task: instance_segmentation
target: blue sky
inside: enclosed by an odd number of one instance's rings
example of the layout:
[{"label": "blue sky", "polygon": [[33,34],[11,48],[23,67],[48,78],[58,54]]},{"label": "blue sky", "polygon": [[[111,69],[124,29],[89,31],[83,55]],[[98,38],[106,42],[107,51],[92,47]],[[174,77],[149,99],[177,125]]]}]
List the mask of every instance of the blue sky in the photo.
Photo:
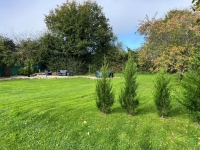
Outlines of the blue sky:
[{"label": "blue sky", "polygon": [[[157,18],[163,17],[169,10],[177,8],[179,9],[190,8],[192,0],[96,0],[97,3],[102,7],[104,12],[106,16],[110,20],[109,22],[112,27],[114,32],[117,36],[120,42],[132,49],[138,48],[143,42],[143,37],[142,37],[135,33],[139,25],[139,20],[143,20],[147,14],[151,19],[157,12]],[[46,26],[44,22],[44,15],[48,15],[50,10],[56,8],[56,5],[61,5],[66,0],[0,0],[0,33],[11,37],[15,34],[24,33],[29,33],[35,35],[42,33],[46,30]],[[82,2],[85,0],[76,0]]]}]

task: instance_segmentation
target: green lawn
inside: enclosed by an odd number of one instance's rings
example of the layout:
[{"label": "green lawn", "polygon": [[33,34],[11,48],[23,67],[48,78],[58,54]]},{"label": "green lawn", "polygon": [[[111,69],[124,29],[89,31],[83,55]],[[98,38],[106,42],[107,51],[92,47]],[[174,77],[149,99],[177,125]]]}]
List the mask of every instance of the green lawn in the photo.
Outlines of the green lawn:
[{"label": "green lawn", "polygon": [[[0,81],[0,150],[28,150],[32,149],[41,150],[71,149],[75,150],[82,149],[84,150],[89,149],[101,150],[110,149],[116,150],[139,149],[169,149],[173,150],[186,149],[196,150],[200,149],[200,125],[191,121],[188,114],[187,110],[175,101],[172,101],[172,111],[169,117],[164,119],[157,116],[156,109],[152,97],[153,83],[155,75],[138,75],[140,104],[137,110],[137,115],[132,117],[126,114],[125,110],[121,109],[119,102],[117,100],[121,86],[123,87],[124,80],[122,74],[117,74],[121,78],[116,78],[112,80],[113,87],[116,97],[116,101],[112,109],[112,113],[107,115],[103,114],[96,108],[94,96],[96,80],[84,78],[47,79],[31,79],[4,81]],[[177,82],[173,82],[174,87],[177,87]]]}]

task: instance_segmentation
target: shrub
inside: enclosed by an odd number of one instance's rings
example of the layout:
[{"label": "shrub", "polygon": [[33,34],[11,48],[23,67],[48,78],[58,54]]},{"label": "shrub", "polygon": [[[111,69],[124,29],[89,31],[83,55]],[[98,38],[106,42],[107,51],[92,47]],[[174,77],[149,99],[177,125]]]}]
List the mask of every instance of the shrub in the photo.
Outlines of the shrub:
[{"label": "shrub", "polygon": [[139,103],[138,97],[137,95],[137,91],[138,85],[136,81],[137,76],[136,73],[137,73],[136,69],[136,65],[133,60],[131,53],[129,53],[128,62],[127,60],[126,66],[124,71],[125,85],[123,89],[122,88],[121,93],[119,97],[119,101],[121,105],[122,108],[126,109],[129,114],[133,115],[135,114],[135,110]]},{"label": "shrub", "polygon": [[20,68],[18,71],[18,74],[23,75],[27,75],[29,78],[30,76],[33,72],[33,68],[30,60],[29,61],[28,59],[27,64],[24,68]]},{"label": "shrub", "polygon": [[181,83],[182,91],[182,97],[177,100],[186,107],[191,113],[192,118],[197,122],[200,123],[200,75],[200,55],[198,52],[195,57],[193,59],[191,63],[190,70],[187,75],[186,75]]},{"label": "shrub", "polygon": [[160,71],[157,75],[154,87],[155,87],[154,92],[154,100],[157,110],[159,116],[162,117],[167,116],[169,113],[171,108],[170,91],[170,78],[164,71]]},{"label": "shrub", "polygon": [[191,114],[193,117],[193,119],[199,123],[200,123],[200,77],[193,74],[187,74],[184,79],[184,80],[181,84],[182,90],[182,94],[183,96],[181,100],[178,101],[185,106],[191,113]]},{"label": "shrub", "polygon": [[109,113],[110,111],[110,109],[114,102],[114,93],[112,89],[111,81],[112,80],[107,78],[108,67],[107,62],[105,57],[104,55],[104,60],[103,65],[101,69],[102,74],[102,78],[101,78],[97,80],[96,89],[96,105],[98,109],[104,113]]}]

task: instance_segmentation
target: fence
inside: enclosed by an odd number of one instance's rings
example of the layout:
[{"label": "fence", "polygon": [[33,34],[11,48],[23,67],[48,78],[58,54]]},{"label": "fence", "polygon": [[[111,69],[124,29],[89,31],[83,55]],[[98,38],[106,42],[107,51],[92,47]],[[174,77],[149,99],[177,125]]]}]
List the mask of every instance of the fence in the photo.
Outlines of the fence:
[{"label": "fence", "polygon": [[[24,66],[12,66],[14,67],[9,67],[10,71],[10,76],[14,76],[19,74],[19,71],[20,69],[26,67]],[[41,71],[42,67],[40,64],[35,64],[33,65],[32,66],[33,70],[35,73],[38,72],[39,68]],[[4,76],[5,68],[6,67],[0,67],[0,77],[3,77]]]}]

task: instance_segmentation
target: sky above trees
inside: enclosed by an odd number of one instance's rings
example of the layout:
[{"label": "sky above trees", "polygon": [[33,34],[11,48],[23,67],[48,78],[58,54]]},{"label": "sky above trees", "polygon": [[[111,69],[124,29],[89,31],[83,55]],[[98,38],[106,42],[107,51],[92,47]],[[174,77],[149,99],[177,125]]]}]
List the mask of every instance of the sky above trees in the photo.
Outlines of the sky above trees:
[{"label": "sky above trees", "polygon": [[[190,8],[191,4],[191,0],[138,0],[140,1],[132,0],[96,0],[97,3],[102,7],[105,14],[107,18],[111,21],[109,22],[112,27],[114,32],[120,41],[125,45],[132,49],[140,47],[143,41],[143,37],[138,34],[134,34],[139,26],[139,20],[143,20],[147,14],[151,18],[157,13],[157,18],[163,17],[169,10],[177,8],[179,9]],[[34,35],[39,34],[47,29],[44,20],[44,15],[48,15],[50,10],[56,8],[56,5],[61,5],[66,0],[36,0],[32,1],[24,0],[0,0],[0,33],[12,37],[13,33],[30,33]],[[79,0],[79,2],[83,2],[85,0]]]}]

